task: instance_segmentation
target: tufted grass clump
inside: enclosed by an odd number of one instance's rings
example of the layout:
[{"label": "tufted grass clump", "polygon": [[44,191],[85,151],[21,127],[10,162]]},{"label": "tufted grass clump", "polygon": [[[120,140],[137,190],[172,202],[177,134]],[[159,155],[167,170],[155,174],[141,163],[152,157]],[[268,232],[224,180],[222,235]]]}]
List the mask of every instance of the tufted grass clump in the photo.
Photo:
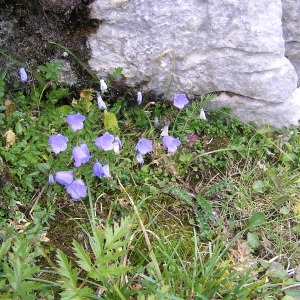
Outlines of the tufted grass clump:
[{"label": "tufted grass clump", "polygon": [[[138,88],[121,87],[117,80],[122,70],[118,68],[107,82],[87,87],[83,90],[69,89],[60,80],[59,66],[48,63],[36,70],[30,70],[27,80],[14,87],[4,81],[8,70],[0,71],[0,138],[1,174],[0,215],[1,263],[0,292],[4,299],[204,299],[267,299],[299,296],[299,232],[300,228],[299,175],[299,129],[295,127],[281,132],[267,126],[256,128],[231,116],[226,108],[220,111],[207,112],[204,119],[202,110],[204,103],[212,99],[213,95],[202,96],[186,105],[187,97],[180,93],[175,100],[163,99],[157,100],[152,93],[142,93],[137,100]],[[48,142],[50,136],[64,135],[66,144]],[[72,171],[71,183],[67,181],[60,171]],[[66,118],[71,115],[80,117],[81,121],[73,123]]]}]

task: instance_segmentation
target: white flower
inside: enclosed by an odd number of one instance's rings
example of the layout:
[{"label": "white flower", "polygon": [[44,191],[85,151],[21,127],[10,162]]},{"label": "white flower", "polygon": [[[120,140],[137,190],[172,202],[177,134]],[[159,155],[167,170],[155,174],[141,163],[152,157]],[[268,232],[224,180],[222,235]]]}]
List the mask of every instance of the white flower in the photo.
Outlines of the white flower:
[{"label": "white flower", "polygon": [[160,136],[165,137],[163,136],[168,136],[168,130],[169,126],[167,123],[163,128],[161,133]]},{"label": "white flower", "polygon": [[207,120],[205,113],[203,109],[204,108],[201,108],[200,113],[200,119],[203,120]]},{"label": "white flower", "polygon": [[107,85],[103,79],[101,79],[100,82],[100,88],[102,93],[105,93],[107,89]]},{"label": "white flower", "polygon": [[103,109],[103,110],[107,109],[107,107],[100,94],[101,93],[97,93],[97,100],[99,109]]},{"label": "white flower", "polygon": [[139,106],[142,102],[142,94],[143,93],[139,92],[137,94],[137,102]]},{"label": "white flower", "polygon": [[154,126],[157,127],[159,125],[159,121],[157,116],[155,116],[154,121]]}]

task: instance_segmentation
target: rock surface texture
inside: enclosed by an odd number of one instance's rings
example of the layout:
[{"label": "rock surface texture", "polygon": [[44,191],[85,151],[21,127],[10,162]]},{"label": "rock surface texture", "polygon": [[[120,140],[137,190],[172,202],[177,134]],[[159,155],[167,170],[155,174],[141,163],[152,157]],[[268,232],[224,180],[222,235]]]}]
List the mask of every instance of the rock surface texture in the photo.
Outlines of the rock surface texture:
[{"label": "rock surface texture", "polygon": [[[254,121],[257,125],[268,124],[279,127],[297,123],[300,118],[300,92],[296,91],[298,79],[296,69],[300,72],[299,27],[299,15],[300,5],[291,0],[255,0],[164,0],[97,0],[91,4],[91,17],[100,19],[101,24],[98,30],[88,38],[92,53],[89,63],[99,76],[104,78],[117,67],[122,66],[126,84],[145,91],[149,90],[166,94],[169,98],[175,93],[186,93],[191,99],[195,95],[219,92],[224,92],[213,100],[208,106],[212,108],[230,107],[233,113],[245,121]],[[287,43],[285,49],[285,41],[283,37],[283,27]],[[229,96],[228,92],[234,96]]]}]

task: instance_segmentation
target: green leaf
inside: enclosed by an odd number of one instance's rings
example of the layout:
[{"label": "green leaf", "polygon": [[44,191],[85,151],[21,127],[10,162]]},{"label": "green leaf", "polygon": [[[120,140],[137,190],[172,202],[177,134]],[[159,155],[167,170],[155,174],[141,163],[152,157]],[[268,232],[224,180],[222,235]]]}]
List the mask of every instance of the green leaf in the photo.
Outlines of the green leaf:
[{"label": "green leaf", "polygon": [[284,215],[288,215],[289,213],[289,211],[287,207],[285,206],[284,206],[280,209],[280,213]]},{"label": "green leaf", "polygon": [[48,172],[50,169],[50,165],[47,163],[39,163],[41,164],[37,164],[37,168],[41,171],[44,172]]},{"label": "green leaf", "polygon": [[259,247],[260,243],[259,238],[257,234],[258,233],[250,233],[250,231],[247,235],[247,243],[250,248],[254,250],[255,249]]},{"label": "green leaf", "polygon": [[77,264],[83,269],[88,272],[91,272],[93,268],[92,267],[92,263],[88,254],[83,247],[83,246],[76,241],[73,241],[74,255],[80,260],[77,260]]},{"label": "green leaf", "polygon": [[249,219],[248,226],[249,227],[262,225],[264,223],[265,219],[265,214],[262,212],[258,212],[256,213]]},{"label": "green leaf", "polygon": [[254,182],[252,186],[252,187],[255,192],[258,192],[263,193],[265,190],[265,185],[263,181],[259,180],[258,180]]}]

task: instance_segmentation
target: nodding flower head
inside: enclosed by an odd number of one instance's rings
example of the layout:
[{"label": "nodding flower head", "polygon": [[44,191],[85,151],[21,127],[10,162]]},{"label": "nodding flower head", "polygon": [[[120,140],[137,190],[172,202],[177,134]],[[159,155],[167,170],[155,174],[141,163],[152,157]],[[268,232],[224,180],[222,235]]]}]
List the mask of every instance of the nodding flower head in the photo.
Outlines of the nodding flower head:
[{"label": "nodding flower head", "polygon": [[100,88],[102,93],[105,93],[107,90],[107,85],[103,79],[101,79],[100,82]]},{"label": "nodding flower head", "polygon": [[152,141],[148,139],[142,138],[138,140],[138,142],[135,149],[142,155],[146,155],[145,154],[150,152],[153,151],[152,145]]},{"label": "nodding flower head", "polygon": [[87,188],[84,183],[81,179],[75,179],[67,188],[67,193],[71,196],[73,200],[77,200],[80,198],[85,198],[87,195]]},{"label": "nodding flower head", "polygon": [[72,127],[73,131],[75,131],[79,130],[83,128],[83,123],[86,118],[82,115],[79,113],[75,114],[71,114],[67,116],[66,120],[68,124]]},{"label": "nodding flower head", "polygon": [[73,181],[73,170],[70,170],[66,171],[59,171],[55,173],[55,181],[61,184],[62,185],[66,186],[70,185]]},{"label": "nodding flower head", "polygon": [[67,146],[68,138],[60,134],[56,134],[58,135],[51,135],[48,139],[48,141],[53,150],[55,154],[57,154],[61,152],[66,150],[67,148]]},{"label": "nodding flower head", "polygon": [[171,136],[164,136],[162,140],[163,144],[168,150],[168,152],[176,152],[177,148],[181,143],[179,139],[177,138],[175,138]]},{"label": "nodding flower head", "polygon": [[103,110],[107,109],[107,107],[100,94],[101,93],[97,93],[97,97],[98,107],[99,109]]},{"label": "nodding flower head", "polygon": [[74,163],[75,166],[78,167],[82,164],[87,163],[90,159],[91,158],[89,150],[86,144],[84,143],[79,146],[74,147],[72,151],[72,155],[74,159],[75,162]]},{"label": "nodding flower head", "polygon": [[142,155],[139,151],[136,156],[136,159],[138,163],[143,164],[144,162],[144,160]]},{"label": "nodding flower head", "polygon": [[186,105],[190,102],[189,101],[186,96],[185,94],[175,94],[173,98],[173,105],[178,108],[181,109]]},{"label": "nodding flower head", "polygon": [[27,82],[28,78],[27,74],[24,68],[23,67],[19,69],[19,73],[21,82],[23,82],[23,83]]},{"label": "nodding flower head", "polygon": [[143,93],[139,92],[137,94],[137,102],[139,106],[142,102],[142,94]]}]

